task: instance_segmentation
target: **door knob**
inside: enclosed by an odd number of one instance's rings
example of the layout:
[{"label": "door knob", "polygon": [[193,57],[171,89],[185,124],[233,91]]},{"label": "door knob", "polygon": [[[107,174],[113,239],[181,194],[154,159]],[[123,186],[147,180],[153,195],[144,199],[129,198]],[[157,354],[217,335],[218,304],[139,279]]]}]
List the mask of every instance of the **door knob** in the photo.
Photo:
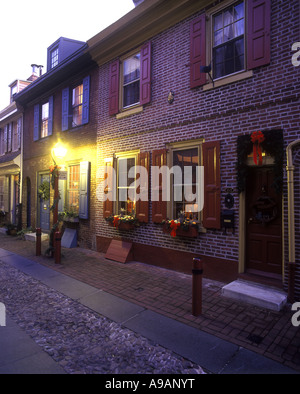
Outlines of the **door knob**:
[{"label": "door knob", "polygon": [[248,220],[248,224],[252,223],[253,222],[253,218],[251,216]]}]

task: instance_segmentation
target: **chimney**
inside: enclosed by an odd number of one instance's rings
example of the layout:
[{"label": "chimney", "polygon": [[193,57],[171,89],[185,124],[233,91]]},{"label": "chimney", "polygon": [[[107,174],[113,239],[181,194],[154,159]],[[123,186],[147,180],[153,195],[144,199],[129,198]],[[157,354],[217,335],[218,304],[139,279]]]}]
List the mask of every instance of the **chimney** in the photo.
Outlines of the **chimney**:
[{"label": "chimney", "polygon": [[32,82],[39,78],[42,74],[42,70],[43,66],[41,65],[33,64],[31,65],[32,69],[32,74],[27,80]]}]

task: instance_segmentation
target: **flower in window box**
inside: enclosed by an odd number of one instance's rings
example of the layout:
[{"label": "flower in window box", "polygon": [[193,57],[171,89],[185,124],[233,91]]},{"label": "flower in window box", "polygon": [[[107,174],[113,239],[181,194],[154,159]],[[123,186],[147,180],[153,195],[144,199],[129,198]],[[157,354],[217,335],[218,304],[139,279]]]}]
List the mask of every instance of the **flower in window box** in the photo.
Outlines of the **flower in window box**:
[{"label": "flower in window box", "polygon": [[170,220],[168,219],[162,222],[163,228],[164,233],[168,233],[173,237],[179,236],[196,238],[198,235],[198,221],[194,220],[185,219],[181,217],[180,218],[176,220],[172,219]]},{"label": "flower in window box", "polygon": [[110,224],[110,225],[120,230],[128,230],[132,229],[136,226],[138,225],[138,219],[135,217],[130,215],[126,215],[125,216],[123,212],[119,215],[112,215],[104,219]]}]

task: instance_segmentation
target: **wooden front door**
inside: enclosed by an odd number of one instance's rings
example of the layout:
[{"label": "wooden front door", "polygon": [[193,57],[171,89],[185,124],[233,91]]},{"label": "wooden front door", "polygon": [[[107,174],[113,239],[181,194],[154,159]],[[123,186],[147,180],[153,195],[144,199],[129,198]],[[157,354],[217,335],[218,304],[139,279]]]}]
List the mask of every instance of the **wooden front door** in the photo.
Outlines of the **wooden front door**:
[{"label": "wooden front door", "polygon": [[246,272],[274,277],[282,274],[282,196],[276,192],[272,185],[274,177],[273,168],[269,167],[254,167],[249,170],[249,176],[247,177],[246,196]]}]

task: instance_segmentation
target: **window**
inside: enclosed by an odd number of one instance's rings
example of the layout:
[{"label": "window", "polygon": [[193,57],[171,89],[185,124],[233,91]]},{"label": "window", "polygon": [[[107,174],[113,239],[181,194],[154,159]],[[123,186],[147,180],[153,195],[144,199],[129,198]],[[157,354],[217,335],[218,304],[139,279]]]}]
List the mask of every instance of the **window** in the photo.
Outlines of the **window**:
[{"label": "window", "polygon": [[131,168],[136,166],[136,157],[119,157],[117,165],[117,214],[125,213],[123,214],[128,215],[134,216],[135,214],[136,203],[135,190],[134,182],[136,177],[135,173],[133,178],[129,178],[128,174]]},{"label": "window", "polygon": [[59,179],[59,187],[60,199],[58,205],[58,212],[70,211],[78,215],[82,219],[89,219],[89,204],[90,166],[90,162],[85,161],[77,164],[70,165],[68,168],[68,180]]},{"label": "window", "polygon": [[[182,175],[181,180],[177,180],[174,176],[173,188],[173,217],[178,219],[183,213],[186,218],[197,220],[199,219],[198,214],[198,207],[196,197],[192,200],[191,196],[186,191],[188,190],[196,196],[197,189],[196,185],[197,183],[196,172],[196,168],[199,164],[199,151],[198,146],[194,148],[185,149],[177,150],[173,151],[173,166],[178,166],[181,170]],[[185,171],[185,167],[191,167],[191,171],[189,174]],[[180,200],[178,202],[178,198],[174,198],[176,196],[180,197]]]},{"label": "window", "polygon": [[68,187],[67,189],[68,197],[67,195],[68,206],[68,210],[73,212],[77,214],[79,213],[79,197],[80,175],[80,165],[74,165],[69,167]]},{"label": "window", "polygon": [[74,87],[74,84],[71,89],[71,87],[67,87],[62,90],[62,132],[72,128],[89,123],[89,108],[90,92],[90,76],[88,76],[83,79],[82,83],[79,84]]},{"label": "window", "polygon": [[123,109],[136,104],[139,104],[140,98],[140,53],[138,53],[124,60],[123,65]]},{"label": "window", "polygon": [[239,3],[231,6],[213,16],[213,69],[214,79],[215,79],[244,70],[245,56],[244,31],[245,31],[244,2]]},{"label": "window", "polygon": [[[220,141],[203,142],[202,140],[192,140],[194,141],[179,142],[168,144],[167,149],[156,150],[152,152],[152,165],[161,167],[164,166],[173,167],[173,175],[171,179],[172,189],[172,194],[169,202],[163,200],[163,191],[165,187],[162,178],[160,178],[159,188],[160,192],[159,200],[152,200],[152,221],[155,223],[160,223],[168,217],[176,219],[184,213],[184,216],[190,218],[197,220],[206,228],[220,228],[220,208],[221,204],[220,195]],[[179,166],[181,171],[182,177],[176,176],[175,166]],[[188,171],[186,173],[182,172],[183,167],[187,167]],[[181,199],[177,198],[180,190],[182,192]],[[197,173],[196,167],[202,165],[202,169],[199,169]],[[183,192],[183,183],[186,188]],[[196,185],[198,179],[198,192]],[[198,201],[193,198],[198,197]],[[200,202],[200,206],[196,204]]]},{"label": "window", "polygon": [[78,126],[82,124],[82,113],[83,93],[83,86],[82,84],[73,89],[72,94],[72,127],[74,127]]},{"label": "window", "polygon": [[42,112],[41,129],[41,138],[47,137],[48,135],[48,129],[49,111],[49,102],[48,102],[42,105]]},{"label": "window", "polygon": [[11,96],[10,101],[11,103],[15,100],[13,100],[14,93],[15,95],[18,91],[18,87],[16,83],[15,86],[14,84],[11,88]]},{"label": "window", "polygon": [[58,58],[59,50],[60,49],[56,48],[55,49],[51,51],[50,58],[51,65],[51,69],[58,65]]},{"label": "window", "polygon": [[53,96],[50,96],[48,102],[41,104],[36,104],[34,107],[34,124],[33,137],[34,141],[40,140],[38,139],[43,138],[52,135],[53,129]]},{"label": "window", "polygon": [[[248,0],[240,1],[225,0],[208,11],[206,15],[204,12],[190,22],[190,88],[196,88],[203,85],[203,90],[207,90],[213,87],[217,87],[243,79],[251,77],[255,68],[267,65],[271,62],[271,0]],[[211,66],[212,70],[212,74],[215,84],[204,85],[211,80],[207,74]],[[200,68],[206,66],[206,70]]]},{"label": "window", "polygon": [[[123,110],[127,110],[136,105],[142,106],[151,102],[151,42],[147,42],[138,50],[129,55],[122,60],[118,59],[110,64],[109,109],[109,115],[115,115]],[[128,114],[131,111],[127,111]]]}]

